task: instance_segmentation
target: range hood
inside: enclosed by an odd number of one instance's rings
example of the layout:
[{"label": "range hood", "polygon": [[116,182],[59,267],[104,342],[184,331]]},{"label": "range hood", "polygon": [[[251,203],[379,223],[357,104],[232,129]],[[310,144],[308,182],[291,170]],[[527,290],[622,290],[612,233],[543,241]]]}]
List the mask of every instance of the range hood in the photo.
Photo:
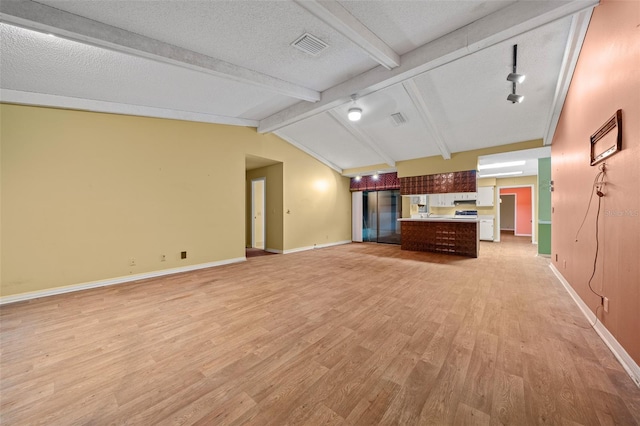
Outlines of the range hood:
[{"label": "range hood", "polygon": [[474,199],[470,199],[466,200],[454,200],[454,204],[455,206],[462,205],[476,205],[476,200]]}]

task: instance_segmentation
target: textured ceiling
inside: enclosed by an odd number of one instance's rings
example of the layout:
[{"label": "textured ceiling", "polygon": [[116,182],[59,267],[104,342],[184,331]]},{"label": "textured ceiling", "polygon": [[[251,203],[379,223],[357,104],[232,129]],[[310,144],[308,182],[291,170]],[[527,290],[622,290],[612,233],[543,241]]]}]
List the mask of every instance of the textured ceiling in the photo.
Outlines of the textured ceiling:
[{"label": "textured ceiling", "polygon": [[346,1],[340,2],[348,11],[383,40],[399,54],[403,54],[434,40],[456,29],[507,6],[515,1],[430,1],[426,8],[424,2],[416,1]]},{"label": "textured ceiling", "polygon": [[[57,1],[3,0],[0,4],[1,32],[0,101],[259,127],[259,131],[271,131],[338,171],[382,164],[392,170],[396,161],[439,155],[446,159],[456,152],[540,138],[551,139],[595,0],[525,2],[503,1],[316,1],[312,0],[212,1],[113,1],[97,0]],[[512,45],[519,45],[518,70],[528,77],[517,89],[526,99],[519,105],[505,101],[511,87],[506,78],[512,67]],[[330,45],[315,58],[292,47],[290,43],[307,31]],[[354,105],[352,94],[363,111],[363,120],[353,124],[345,119],[347,110]],[[407,122],[397,126],[389,116],[400,112]]]},{"label": "textured ceiling", "polygon": [[[313,17],[293,2],[284,1],[102,1],[54,1],[38,2],[78,15],[197,52],[317,90],[324,90],[377,65],[368,56],[334,30]],[[313,57],[291,47],[290,44],[306,31],[330,45],[319,57]]]},{"label": "textured ceiling", "polygon": [[274,94],[264,89],[252,87],[195,71],[109,50],[104,49],[7,25],[0,24],[0,34],[2,50],[2,88],[16,90],[128,104],[135,104],[168,109],[258,120],[271,113],[295,103],[292,99]]}]

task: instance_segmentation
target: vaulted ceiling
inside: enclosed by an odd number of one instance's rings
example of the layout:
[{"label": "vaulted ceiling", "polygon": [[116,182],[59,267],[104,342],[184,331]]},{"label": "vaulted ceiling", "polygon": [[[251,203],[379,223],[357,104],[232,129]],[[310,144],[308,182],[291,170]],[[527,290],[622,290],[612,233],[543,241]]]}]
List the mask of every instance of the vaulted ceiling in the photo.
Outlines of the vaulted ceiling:
[{"label": "vaulted ceiling", "polygon": [[[1,35],[0,101],[8,102],[257,127],[259,132],[273,132],[341,173],[349,174],[349,169],[381,164],[392,169],[397,161],[436,155],[449,159],[452,153],[540,138],[550,144],[593,7],[598,0],[534,1],[403,1],[399,0],[361,1],[284,0],[240,1],[190,1],[4,0],[0,3]],[[526,99],[515,105],[505,99],[512,89],[505,76],[513,70],[512,45],[518,44],[518,71],[528,76],[516,89]],[[310,34],[328,46],[314,56],[291,45],[303,34]],[[362,120],[350,123],[346,117],[349,108],[355,106],[363,110]],[[391,116],[400,112],[405,122],[398,124]]]}]

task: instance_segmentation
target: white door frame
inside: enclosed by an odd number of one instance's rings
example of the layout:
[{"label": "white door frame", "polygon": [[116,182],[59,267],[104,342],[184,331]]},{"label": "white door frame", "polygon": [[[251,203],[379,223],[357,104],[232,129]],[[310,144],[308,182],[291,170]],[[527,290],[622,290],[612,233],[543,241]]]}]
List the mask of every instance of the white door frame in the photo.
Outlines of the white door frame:
[{"label": "white door frame", "polygon": [[252,207],[251,214],[251,247],[254,248],[256,247],[256,237],[255,233],[256,217],[256,207],[255,202],[256,184],[261,181],[263,183],[262,190],[262,214],[261,218],[262,222],[262,233],[263,249],[267,248],[266,247],[266,223],[265,219],[266,203],[266,177],[262,177],[260,178],[252,179],[251,184],[251,203]]},{"label": "white door frame", "polygon": [[[534,185],[531,184],[527,185],[512,185],[498,186],[496,187],[498,204],[500,199],[500,193],[501,189],[522,188],[527,187],[531,189],[531,220],[532,224],[531,229],[531,240],[532,244],[537,244],[537,236],[536,231],[537,227],[534,224],[535,214],[535,210],[537,207],[535,203]],[[499,204],[496,210],[498,228],[500,225],[500,208]],[[500,240],[500,234],[498,231],[498,243]],[[518,227],[516,222],[516,224],[514,224],[514,228]],[[516,211],[517,209],[517,203],[516,205]],[[514,234],[515,236],[515,229]]]},{"label": "white door frame", "polygon": [[352,242],[362,242],[362,238],[363,218],[363,191],[353,191],[352,194]]}]

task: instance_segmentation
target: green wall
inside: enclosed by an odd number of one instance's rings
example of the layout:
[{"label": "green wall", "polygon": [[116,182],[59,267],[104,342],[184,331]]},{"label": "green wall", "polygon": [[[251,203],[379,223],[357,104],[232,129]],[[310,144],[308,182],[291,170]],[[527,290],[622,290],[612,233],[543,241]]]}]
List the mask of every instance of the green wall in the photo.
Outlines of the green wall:
[{"label": "green wall", "polygon": [[538,254],[551,255],[551,193],[550,189],[551,173],[551,158],[547,157],[538,159],[538,243]]}]

